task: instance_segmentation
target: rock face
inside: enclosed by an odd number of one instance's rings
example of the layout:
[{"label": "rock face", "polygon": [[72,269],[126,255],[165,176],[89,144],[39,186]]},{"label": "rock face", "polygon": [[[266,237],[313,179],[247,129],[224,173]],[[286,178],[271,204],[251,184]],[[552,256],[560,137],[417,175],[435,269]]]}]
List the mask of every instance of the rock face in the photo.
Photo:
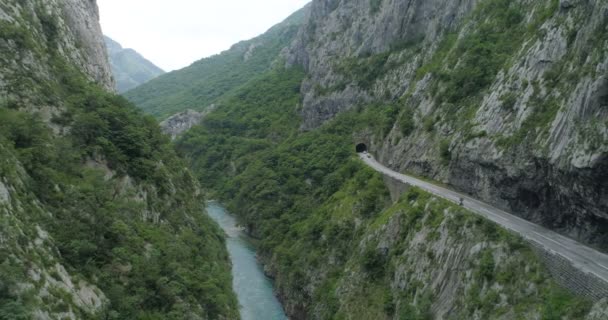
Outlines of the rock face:
[{"label": "rock face", "polygon": [[[602,1],[574,1],[546,2],[486,0],[482,1],[362,0],[354,1],[314,0],[309,20],[284,55],[287,65],[302,64],[310,76],[302,85],[303,103],[302,111],[304,131],[314,129],[344,110],[373,102],[394,106],[393,125],[387,132],[366,136],[372,142],[370,149],[385,163],[398,170],[411,172],[438,180],[526,218],[608,250],[608,59],[603,48],[607,45],[608,5]],[[512,37],[506,41],[494,28],[509,28]]]},{"label": "rock face", "polygon": [[112,70],[116,83],[116,90],[120,93],[125,92],[151,80],[165,73],[164,71],[155,65],[133,49],[125,49],[117,42],[106,36],[104,38],[107,47]]},{"label": "rock face", "polygon": [[[207,114],[209,111],[202,113],[190,109],[172,116],[160,123],[163,132],[171,136],[172,140],[186,131],[199,124],[202,120],[205,114]],[[214,107],[210,107],[209,109],[214,109]]]},{"label": "rock face", "polygon": [[[57,49],[61,57],[84,72],[90,79],[110,91],[114,91],[114,82],[99,22],[99,12],[95,1],[76,0],[60,1],[56,0],[46,1],[40,4],[35,1],[5,1],[0,7],[0,21],[6,34],[0,40],[0,47],[6,53],[2,58],[0,81],[0,92],[5,92],[8,99],[22,100],[28,97],[45,95],[41,92],[34,92],[38,86],[19,83],[23,86],[18,88],[13,79],[22,76],[26,71],[31,81],[40,82],[52,81],[53,77],[45,53],[50,49]],[[27,27],[36,28],[35,37],[22,33],[18,38],[8,30]],[[37,107],[42,107],[41,103],[37,103]]]},{"label": "rock face", "polygon": [[[303,85],[304,103],[304,129],[311,129],[317,127],[325,121],[334,117],[337,113],[361,102],[374,100],[370,93],[349,86],[339,94],[320,97],[313,89],[317,85],[327,88],[347,80],[335,70],[337,57],[363,57],[388,51],[393,48],[423,41],[436,44],[446,32],[454,31],[472,9],[476,1],[470,0],[456,2],[447,0],[381,0],[377,1],[359,0],[346,3],[333,0],[313,1],[309,21],[300,31],[298,39],[285,51],[288,65],[297,64],[303,65],[310,75],[310,82]],[[424,52],[427,56],[433,52]]]},{"label": "rock face", "polygon": [[[65,19],[65,23],[71,33],[76,49],[68,51],[72,54],[79,52],[80,54],[73,56],[73,62],[81,67],[92,79],[101,84],[108,90],[113,91],[114,85],[113,75],[110,68],[99,21],[99,11],[97,5],[96,0],[69,0],[65,1],[48,1],[50,6],[53,2],[58,3],[63,12]],[[67,37],[61,37],[63,40]]]}]

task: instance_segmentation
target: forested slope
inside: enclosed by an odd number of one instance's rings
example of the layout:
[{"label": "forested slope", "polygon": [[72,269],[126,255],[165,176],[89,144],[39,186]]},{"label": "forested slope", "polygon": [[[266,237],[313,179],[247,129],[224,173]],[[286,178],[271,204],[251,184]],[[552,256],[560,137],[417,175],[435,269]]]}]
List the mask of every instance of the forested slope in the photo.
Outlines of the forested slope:
[{"label": "forested slope", "polygon": [[96,3],[92,1],[3,1],[0,5],[0,251],[0,319],[238,319],[237,303],[231,288],[230,264],[221,232],[203,213],[204,200],[195,179],[175,152],[153,118],[143,114],[125,99],[108,92],[113,86],[99,24]]},{"label": "forested slope", "polygon": [[294,14],[259,37],[238,43],[220,54],[198,61],[183,69],[169,73],[126,93],[124,96],[146,112],[160,119],[164,119],[176,113],[189,109],[201,111],[216,103],[220,97],[269,69],[280,53],[294,38],[309,12],[309,5]]}]

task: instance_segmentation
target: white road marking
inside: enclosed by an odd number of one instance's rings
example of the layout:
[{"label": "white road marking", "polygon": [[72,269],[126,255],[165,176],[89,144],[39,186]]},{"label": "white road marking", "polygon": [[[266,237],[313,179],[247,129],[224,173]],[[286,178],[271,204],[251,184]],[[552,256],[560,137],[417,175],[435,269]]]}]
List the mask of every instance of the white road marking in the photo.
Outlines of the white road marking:
[{"label": "white road marking", "polygon": [[531,231],[535,234],[543,238],[556,244],[561,247],[564,247],[563,244],[546,236],[539,233],[535,231]]}]

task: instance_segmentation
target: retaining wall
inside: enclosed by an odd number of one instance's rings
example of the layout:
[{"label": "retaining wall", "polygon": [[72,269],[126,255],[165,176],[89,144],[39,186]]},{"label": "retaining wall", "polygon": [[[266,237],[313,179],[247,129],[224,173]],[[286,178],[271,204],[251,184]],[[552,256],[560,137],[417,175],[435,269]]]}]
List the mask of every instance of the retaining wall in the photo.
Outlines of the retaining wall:
[{"label": "retaining wall", "polygon": [[596,276],[576,268],[573,263],[561,255],[551,250],[545,248],[541,245],[533,241],[529,241],[537,255],[544,261],[545,265],[557,283],[566,288],[573,293],[594,301],[598,301],[604,298],[608,298],[608,283]]}]

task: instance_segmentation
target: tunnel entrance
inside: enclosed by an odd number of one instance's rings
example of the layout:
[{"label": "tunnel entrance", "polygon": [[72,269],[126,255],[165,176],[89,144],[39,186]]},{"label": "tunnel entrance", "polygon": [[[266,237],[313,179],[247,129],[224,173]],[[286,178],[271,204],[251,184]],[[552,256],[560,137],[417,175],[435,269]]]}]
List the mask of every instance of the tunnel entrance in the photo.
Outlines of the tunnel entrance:
[{"label": "tunnel entrance", "polygon": [[367,152],[368,151],[367,146],[363,143],[361,143],[356,145],[356,152],[359,153]]}]

